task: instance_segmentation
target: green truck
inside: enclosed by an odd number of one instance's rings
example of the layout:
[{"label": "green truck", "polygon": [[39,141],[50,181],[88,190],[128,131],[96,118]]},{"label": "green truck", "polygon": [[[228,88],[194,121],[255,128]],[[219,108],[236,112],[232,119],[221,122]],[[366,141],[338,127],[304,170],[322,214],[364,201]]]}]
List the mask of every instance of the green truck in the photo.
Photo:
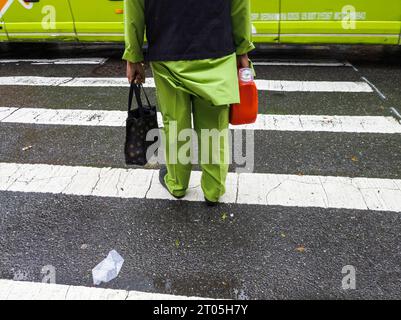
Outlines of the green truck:
[{"label": "green truck", "polygon": [[[401,45],[401,0],[251,0],[252,10],[252,26],[254,42],[261,43],[306,44],[378,44]],[[122,42],[124,37],[124,0],[0,0],[0,41],[4,42],[23,41],[61,41],[84,42]]]}]

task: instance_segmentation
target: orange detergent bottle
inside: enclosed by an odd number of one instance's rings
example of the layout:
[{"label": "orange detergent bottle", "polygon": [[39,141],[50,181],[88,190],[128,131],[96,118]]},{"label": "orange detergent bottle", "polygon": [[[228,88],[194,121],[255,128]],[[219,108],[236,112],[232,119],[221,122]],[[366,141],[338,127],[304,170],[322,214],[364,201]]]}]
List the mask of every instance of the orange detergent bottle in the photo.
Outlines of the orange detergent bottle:
[{"label": "orange detergent bottle", "polygon": [[230,123],[233,125],[241,125],[254,123],[256,121],[258,113],[258,93],[256,85],[254,81],[253,70],[250,68],[240,68],[239,71],[240,102],[239,104],[232,104],[230,110]]}]

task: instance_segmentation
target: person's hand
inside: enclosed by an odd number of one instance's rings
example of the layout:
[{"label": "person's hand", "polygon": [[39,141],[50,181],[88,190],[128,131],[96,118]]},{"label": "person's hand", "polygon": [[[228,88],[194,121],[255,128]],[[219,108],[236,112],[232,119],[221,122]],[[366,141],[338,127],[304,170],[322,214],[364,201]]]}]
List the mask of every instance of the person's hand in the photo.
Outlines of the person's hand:
[{"label": "person's hand", "polygon": [[237,58],[237,66],[240,68],[249,68],[250,66],[249,61],[248,54],[244,54],[242,55],[238,55]]},{"label": "person's hand", "polygon": [[134,83],[138,84],[146,82],[145,81],[145,72],[144,65],[142,62],[134,63],[127,61],[127,77],[130,84],[134,81]]}]

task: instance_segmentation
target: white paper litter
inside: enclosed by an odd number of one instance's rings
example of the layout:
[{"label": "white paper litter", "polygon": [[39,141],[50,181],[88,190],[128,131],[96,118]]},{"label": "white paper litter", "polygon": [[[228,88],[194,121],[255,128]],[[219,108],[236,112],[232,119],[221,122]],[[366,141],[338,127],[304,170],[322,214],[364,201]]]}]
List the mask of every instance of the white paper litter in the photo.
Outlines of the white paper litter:
[{"label": "white paper litter", "polygon": [[125,260],[119,255],[117,251],[113,250],[108,253],[107,258],[102,261],[94,268],[92,270],[93,281],[94,285],[98,285],[102,283],[102,282],[106,283],[116,278],[120,271]]}]

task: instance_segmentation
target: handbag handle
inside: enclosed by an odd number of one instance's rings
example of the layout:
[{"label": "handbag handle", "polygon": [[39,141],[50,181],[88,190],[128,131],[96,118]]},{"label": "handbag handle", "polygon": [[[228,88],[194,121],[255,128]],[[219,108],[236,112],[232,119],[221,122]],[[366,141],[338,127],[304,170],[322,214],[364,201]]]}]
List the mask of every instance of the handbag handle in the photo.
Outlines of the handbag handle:
[{"label": "handbag handle", "polygon": [[136,100],[138,107],[139,112],[142,117],[144,114],[144,108],[141,97],[141,92],[142,90],[144,94],[149,107],[151,106],[150,101],[142,85],[143,84],[137,84],[133,81],[132,80],[130,87],[129,96],[128,111],[130,112],[132,109],[132,103],[134,92],[135,94]]}]

